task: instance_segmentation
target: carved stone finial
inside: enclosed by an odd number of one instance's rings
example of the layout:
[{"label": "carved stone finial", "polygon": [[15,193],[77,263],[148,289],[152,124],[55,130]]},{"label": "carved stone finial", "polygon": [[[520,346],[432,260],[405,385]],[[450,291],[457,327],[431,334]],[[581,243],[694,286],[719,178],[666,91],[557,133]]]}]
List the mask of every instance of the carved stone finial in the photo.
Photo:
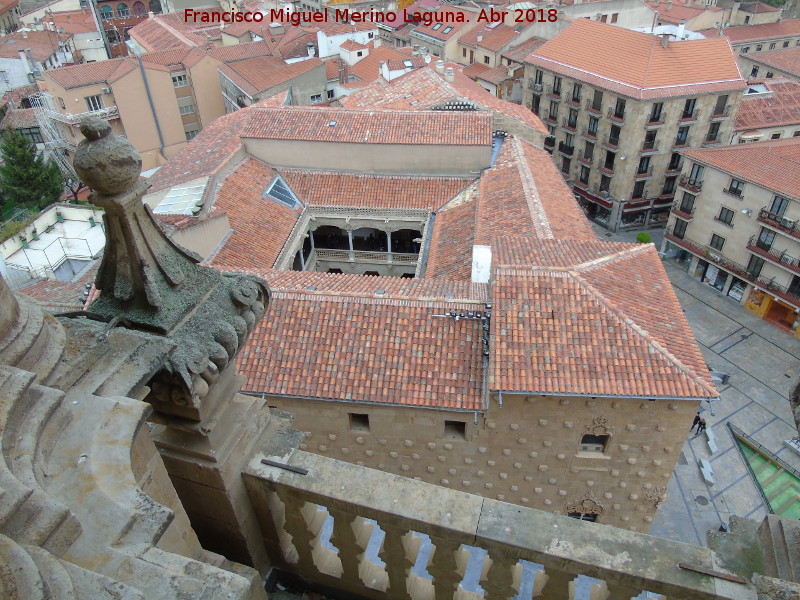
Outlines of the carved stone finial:
[{"label": "carved stone finial", "polygon": [[73,165],[81,180],[90,188],[106,195],[118,194],[129,188],[138,178],[141,172],[142,164],[141,157],[133,146],[124,138],[113,136],[108,122],[96,116],[88,116],[81,120],[80,129],[86,139],[79,144],[74,158]]},{"label": "carved stone finial", "polygon": [[74,162],[76,171],[94,191],[89,201],[105,209],[106,249],[96,280],[100,295],[91,305],[90,310],[108,317],[123,317],[135,328],[143,328],[168,336],[176,342],[176,348],[168,362],[151,383],[153,391],[148,398],[157,411],[196,421],[201,420],[203,399],[240,350],[269,302],[269,290],[265,282],[255,277],[238,274],[223,274],[215,269],[198,265],[200,257],[172,242],[159,227],[152,213],[142,200],[149,185],[139,178],[142,163],[139,154],[126,139],[113,136],[108,123],[96,117],[88,117],[81,121],[81,130],[86,137],[79,145]]}]

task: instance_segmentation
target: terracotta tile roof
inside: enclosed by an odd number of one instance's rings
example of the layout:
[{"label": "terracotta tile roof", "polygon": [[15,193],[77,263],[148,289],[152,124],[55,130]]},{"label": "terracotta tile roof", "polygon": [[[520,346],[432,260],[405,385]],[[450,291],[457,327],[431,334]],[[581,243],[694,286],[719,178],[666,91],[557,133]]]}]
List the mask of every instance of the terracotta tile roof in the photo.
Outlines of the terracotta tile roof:
[{"label": "terracotta tile roof", "polygon": [[281,59],[269,56],[260,56],[223,65],[219,67],[219,71],[228,77],[245,92],[252,97],[271,88],[286,82],[323,65],[322,61],[317,58],[310,58],[306,60],[288,64]]},{"label": "terracotta tile roof", "polygon": [[209,262],[216,264],[237,265],[237,268],[250,268],[271,267],[279,255],[288,236],[300,215],[300,211],[263,195],[265,189],[274,180],[276,173],[272,168],[257,160],[250,158],[244,161],[226,177],[216,194],[213,207],[214,213],[223,212],[227,214],[233,232]]},{"label": "terracotta tile roof", "polygon": [[0,58],[6,58],[19,59],[19,51],[29,49],[34,59],[39,62],[43,62],[56,53],[59,42],[65,42],[72,38],[72,34],[59,34],[48,31],[31,31],[25,32],[17,31],[0,37]]},{"label": "terracotta tile roof", "polygon": [[249,138],[384,144],[443,145],[491,145],[492,133],[492,115],[481,113],[459,114],[442,111],[352,111],[330,108],[285,107],[280,109],[255,109],[240,134]]},{"label": "terracotta tile roof", "polygon": [[35,113],[35,109],[31,108],[29,109],[13,109],[8,112],[0,123],[0,129],[15,129],[33,127],[38,127],[38,121]]},{"label": "terracotta tile roof", "polygon": [[476,182],[463,191],[459,196],[437,212],[432,223],[431,241],[424,273],[425,278],[442,278],[455,281],[470,281],[472,268],[472,252],[478,203],[477,199],[478,183]]},{"label": "terracotta tile roof", "polygon": [[480,75],[486,72],[491,70],[491,67],[484,64],[475,62],[463,68],[462,73],[466,76],[474,80]]},{"label": "terracotta tile roof", "polygon": [[[800,19],[792,19],[779,22],[754,25],[749,25],[733,26],[723,29],[724,37],[728,38],[732,44],[739,44],[747,42],[790,37],[800,35]],[[715,38],[719,36],[719,30],[715,28],[698,31],[708,38]]]},{"label": "terracotta tile roof", "polygon": [[665,48],[658,37],[580,18],[535,51],[526,59],[528,63],[637,99],[648,99],[706,93],[716,93],[744,89],[745,83],[741,76],[732,49],[726,39],[691,40],[671,43]]},{"label": "terracotta tile roof", "polygon": [[368,83],[376,80],[379,76],[379,66],[381,61],[387,62],[394,61],[410,60],[407,56],[400,52],[388,46],[380,46],[371,50],[369,54],[353,65],[349,67],[349,72],[357,77],[360,81]]},{"label": "terracotta tile roof", "polygon": [[11,103],[16,107],[21,107],[22,101],[39,92],[40,90],[36,83],[31,83],[6,91],[0,100],[0,105]]},{"label": "terracotta tile roof", "polygon": [[688,23],[692,20],[705,13],[719,13],[724,11],[719,7],[707,7],[703,5],[696,5],[690,0],[683,1],[679,0],[673,0],[671,4],[663,2],[656,4],[655,0],[647,0],[646,4],[655,11],[658,12],[658,19],[660,22],[673,23],[679,23],[682,19]]},{"label": "terracotta tile roof", "polygon": [[91,12],[86,9],[81,10],[52,12],[52,19],[56,26],[65,32],[74,35],[84,33],[98,32],[97,27]]},{"label": "terracotta tile roof", "polygon": [[[46,70],[43,74],[45,78],[49,78],[66,89],[70,89],[103,83],[112,83],[137,68],[134,60],[129,58],[117,58],[104,61],[92,62]],[[159,65],[152,65],[152,68],[164,69]]]},{"label": "terracotta tile roof", "polygon": [[471,180],[453,177],[407,177],[372,175],[336,172],[289,169],[280,169],[279,172],[298,198],[307,204],[321,206],[363,207],[409,209],[426,209],[432,211],[446,203],[468,185]]},{"label": "terracotta tile roof", "polygon": [[501,56],[522,64],[528,55],[532,53],[547,41],[542,38],[534,37],[518,45],[514,46],[503,52]]},{"label": "terracotta tile roof", "polygon": [[159,52],[148,52],[141,55],[142,61],[148,64],[156,64],[173,68],[170,70],[182,70],[188,67],[192,67],[205,57],[205,53],[197,48],[182,47]]},{"label": "terracotta tile roof", "polygon": [[534,394],[573,394],[595,396],[634,396],[652,398],[712,398],[718,395],[710,379],[705,364],[653,246],[592,241],[583,242],[518,238],[497,240],[495,246],[493,295],[493,316],[491,325],[489,389]]},{"label": "terracotta tile roof", "polygon": [[468,100],[484,110],[492,111],[516,120],[546,135],[547,131],[540,119],[525,107],[499,99],[459,71],[454,69],[454,82],[448,82],[431,67],[412,71],[390,82],[379,79],[369,86],[340,100],[341,104],[347,108],[356,109],[371,109],[375,108],[405,110],[426,110],[446,103],[451,100]]},{"label": "terracotta tile roof", "polygon": [[800,82],[786,79],[781,80],[772,79],[763,81],[772,93],[765,97],[745,95],[739,105],[734,125],[734,131],[743,131],[762,127],[766,128],[800,124]]},{"label": "terracotta tile roof", "polygon": [[508,71],[508,67],[500,65],[496,67],[486,70],[477,74],[474,79],[476,79],[488,82],[496,85],[502,83],[502,82],[512,78]]},{"label": "terracotta tile roof", "polygon": [[87,284],[92,286],[101,261],[97,259],[76,281],[62,281],[51,279],[44,279],[19,289],[18,291],[26,295],[49,312],[56,313],[78,311],[83,309],[86,296]]},{"label": "terracotta tile roof", "polygon": [[757,53],[747,58],[755,63],[770,67],[796,77],[800,77],[800,46],[795,46],[789,48],[778,50]]},{"label": "terracotta tile roof", "polygon": [[266,41],[253,42],[238,44],[228,46],[216,47],[208,51],[209,55],[225,63],[229,63],[256,57],[273,55],[273,49],[272,44]]},{"label": "terracotta tile roof", "polygon": [[363,50],[369,48],[369,46],[359,43],[353,40],[349,39],[339,45],[339,48],[346,51],[354,51]]},{"label": "terracotta tile roof", "polygon": [[[330,275],[315,273],[270,274],[263,272],[272,288],[272,302],[266,315],[256,326],[238,360],[240,371],[248,379],[243,390],[267,394],[430,407],[459,410],[480,410],[484,408],[482,386],[484,376],[480,321],[434,317],[451,310],[483,310],[486,299],[486,287],[438,280],[431,281],[354,275]],[[451,300],[443,296],[448,292],[455,296]],[[332,289],[325,285],[327,281],[335,282]]]},{"label": "terracotta tile roof", "polygon": [[424,67],[428,64],[425,61],[424,57],[416,56],[409,57],[404,55],[404,57],[400,59],[395,59],[387,61],[388,68],[393,71],[402,70],[409,68],[417,68]]},{"label": "terracotta tile roof", "polygon": [[276,53],[285,59],[296,58],[300,58],[308,56],[308,44],[313,43],[316,55],[318,55],[317,40],[316,30],[309,28],[296,28],[292,27],[279,41],[277,45]]},{"label": "terracotta tile roof", "polygon": [[149,180],[151,193],[215,173],[242,147],[239,135],[241,128],[248,118],[251,107],[218,118],[208,125],[188,144],[153,175]]},{"label": "terracotta tile roof", "polygon": [[19,4],[19,0],[3,0],[0,4],[0,14],[4,13],[11,9],[15,7]]},{"label": "terracotta tile roof", "polygon": [[339,68],[340,70],[340,66],[344,69],[345,77],[349,71],[349,66],[338,58],[333,59],[324,61],[326,68],[326,76],[327,80],[338,80],[340,75]]},{"label": "terracotta tile roof", "polygon": [[[433,22],[429,25],[422,23],[416,25],[412,32],[441,41],[447,41],[458,36],[462,29],[469,25],[470,21],[477,19],[477,14],[448,4],[440,7],[434,11],[436,15]],[[462,14],[465,22],[461,23],[452,22],[448,19],[460,18],[456,16],[447,16],[450,15],[458,15]]]},{"label": "terracotta tile roof", "polygon": [[753,14],[767,13],[774,12],[778,12],[782,9],[772,6],[762,2],[749,2],[740,4],[739,9],[740,12],[747,12]]},{"label": "terracotta tile roof", "polygon": [[[178,13],[169,13],[157,15],[141,22],[129,30],[131,37],[144,48],[148,51],[161,51],[188,46],[205,47],[209,35],[213,39],[219,39],[221,35],[219,25],[213,25],[183,21],[183,10]],[[222,10],[218,8],[203,9],[212,12]]]},{"label": "terracotta tile roof", "polygon": [[[478,26],[472,29],[459,38],[459,43],[469,46],[483,48],[492,52],[497,52],[510,43],[518,34],[514,28],[504,24],[496,25],[488,24],[484,26]],[[478,43],[478,35],[482,34],[482,40]]]},{"label": "terracotta tile roof", "polygon": [[736,178],[751,182],[787,197],[800,200],[800,138],[792,138],[734,145],[717,148],[696,149],[682,152],[688,159],[700,162],[735,176]]}]

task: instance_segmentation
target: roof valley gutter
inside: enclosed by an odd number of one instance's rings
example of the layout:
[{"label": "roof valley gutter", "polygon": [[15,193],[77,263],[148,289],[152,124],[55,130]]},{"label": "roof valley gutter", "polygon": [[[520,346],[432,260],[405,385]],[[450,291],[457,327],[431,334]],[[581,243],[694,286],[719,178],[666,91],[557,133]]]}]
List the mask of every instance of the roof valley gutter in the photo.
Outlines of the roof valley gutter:
[{"label": "roof valley gutter", "polygon": [[663,396],[620,395],[598,394],[585,394],[561,392],[549,393],[526,391],[494,390],[498,395],[501,408],[502,406],[502,394],[511,394],[531,396],[556,397],[598,398],[644,399],[649,400],[664,400],[687,401],[715,401],[720,400],[720,396],[710,397],[685,397]]},{"label": "roof valley gutter", "polygon": [[140,52],[136,52],[139,66],[142,75],[146,93],[157,131],[160,147],[160,152],[163,158],[164,156],[164,151],[165,147],[162,133],[152,97]]}]

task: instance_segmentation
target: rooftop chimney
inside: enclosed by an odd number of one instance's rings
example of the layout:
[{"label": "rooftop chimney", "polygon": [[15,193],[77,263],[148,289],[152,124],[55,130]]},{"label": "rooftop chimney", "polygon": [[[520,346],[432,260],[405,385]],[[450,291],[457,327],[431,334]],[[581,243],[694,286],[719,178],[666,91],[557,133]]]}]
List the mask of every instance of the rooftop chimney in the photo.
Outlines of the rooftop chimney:
[{"label": "rooftop chimney", "polygon": [[418,44],[414,44],[412,48],[412,55],[414,56],[418,56],[420,52],[420,48]]},{"label": "rooftop chimney", "polygon": [[685,27],[686,20],[681,18],[678,28],[677,34],[677,38],[678,40],[683,39]]},{"label": "rooftop chimney", "polygon": [[445,72],[445,64],[443,60],[438,60],[436,64],[436,72],[443,75]]},{"label": "rooftop chimney", "polygon": [[668,48],[669,46],[669,38],[668,34],[665,34],[661,36],[661,44],[664,48]]},{"label": "rooftop chimney", "polygon": [[477,34],[477,42],[480,43],[483,41],[483,33],[482,31]]},{"label": "rooftop chimney", "polygon": [[315,54],[315,47],[313,42],[308,42],[307,44],[307,48],[308,56],[312,58]]},{"label": "rooftop chimney", "polygon": [[447,67],[445,71],[445,77],[446,81],[451,82],[455,81],[454,80],[454,69],[451,67]]}]

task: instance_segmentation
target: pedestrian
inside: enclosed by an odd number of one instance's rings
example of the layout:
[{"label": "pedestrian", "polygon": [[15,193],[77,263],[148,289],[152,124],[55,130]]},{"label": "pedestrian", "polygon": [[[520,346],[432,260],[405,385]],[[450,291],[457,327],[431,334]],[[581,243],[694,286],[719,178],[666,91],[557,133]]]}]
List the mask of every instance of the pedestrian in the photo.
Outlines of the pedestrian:
[{"label": "pedestrian", "polygon": [[704,419],[700,419],[698,423],[697,434],[696,432],[695,437],[700,434],[704,431],[706,430],[706,422]]},{"label": "pedestrian", "polygon": [[700,413],[701,412],[697,411],[693,421],[692,426],[689,431],[692,432],[701,420]]}]

